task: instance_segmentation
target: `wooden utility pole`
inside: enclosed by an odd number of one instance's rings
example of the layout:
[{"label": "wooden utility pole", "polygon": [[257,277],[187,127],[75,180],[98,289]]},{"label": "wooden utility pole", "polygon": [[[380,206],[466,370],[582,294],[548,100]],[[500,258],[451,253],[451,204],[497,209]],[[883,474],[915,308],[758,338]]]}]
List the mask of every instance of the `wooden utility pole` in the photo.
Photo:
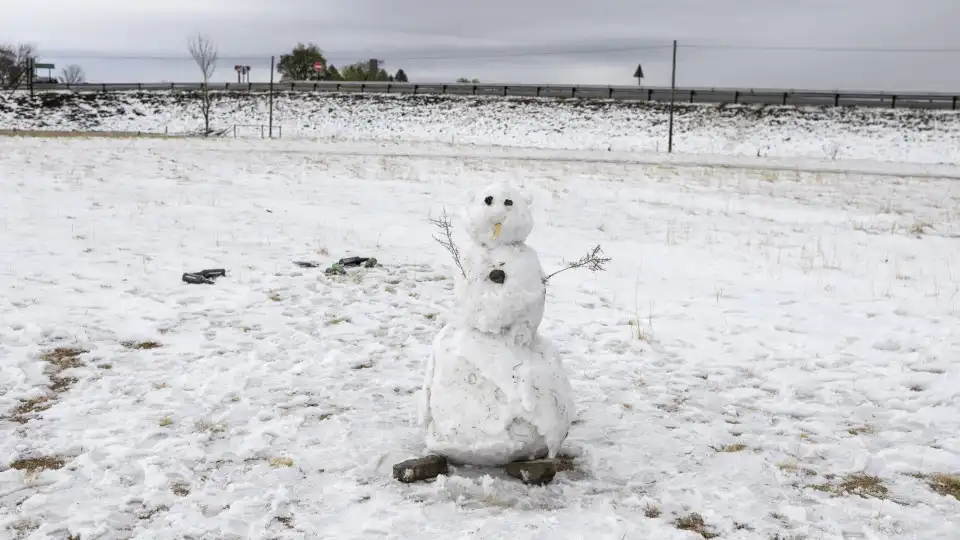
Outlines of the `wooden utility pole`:
[{"label": "wooden utility pole", "polygon": [[272,138],[273,116],[273,97],[274,85],[275,57],[272,55],[271,60],[270,76],[269,95],[269,138]]},{"label": "wooden utility pole", "polygon": [[671,95],[669,112],[668,135],[668,153],[672,153],[673,143],[673,134],[674,112],[675,99],[676,81],[677,46],[677,41],[674,39],[673,44],[672,73],[671,82]]}]

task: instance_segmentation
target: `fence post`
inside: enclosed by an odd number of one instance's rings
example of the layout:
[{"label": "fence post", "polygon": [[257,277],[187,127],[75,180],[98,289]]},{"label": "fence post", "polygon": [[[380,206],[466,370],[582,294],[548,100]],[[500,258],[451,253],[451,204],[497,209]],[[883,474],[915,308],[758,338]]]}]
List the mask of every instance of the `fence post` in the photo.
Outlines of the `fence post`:
[{"label": "fence post", "polygon": [[896,108],[897,95],[893,95],[891,101],[891,108]]},{"label": "fence post", "polygon": [[673,44],[672,71],[671,82],[671,92],[668,127],[668,153],[672,153],[673,143],[673,133],[674,113],[676,84],[676,68],[677,46],[677,41],[674,39]]},{"label": "fence post", "polygon": [[958,96],[954,96],[952,100],[952,109],[955,110],[957,109],[958,100]]},{"label": "fence post", "polygon": [[[272,139],[273,115],[273,98],[274,76],[274,67],[275,57],[271,55],[271,68],[269,90],[269,122],[270,136]],[[261,133],[263,137],[262,125],[261,126]]]}]

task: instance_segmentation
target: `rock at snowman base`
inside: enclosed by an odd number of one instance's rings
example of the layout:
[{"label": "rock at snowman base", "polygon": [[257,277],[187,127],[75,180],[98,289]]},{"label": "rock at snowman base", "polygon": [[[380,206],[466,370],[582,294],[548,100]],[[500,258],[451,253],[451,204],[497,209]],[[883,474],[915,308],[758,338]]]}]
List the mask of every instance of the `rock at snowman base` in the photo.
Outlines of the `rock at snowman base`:
[{"label": "rock at snowman base", "polygon": [[395,464],[392,469],[393,477],[400,482],[409,483],[427,480],[448,473],[448,463],[446,459],[441,456],[435,455],[429,455],[424,457],[411,459]]},{"label": "rock at snowman base", "polygon": [[554,478],[557,472],[557,464],[555,460],[551,459],[541,459],[539,460],[523,461],[513,462],[506,465],[505,470],[507,474],[520,480],[529,485],[544,485],[550,483]]}]

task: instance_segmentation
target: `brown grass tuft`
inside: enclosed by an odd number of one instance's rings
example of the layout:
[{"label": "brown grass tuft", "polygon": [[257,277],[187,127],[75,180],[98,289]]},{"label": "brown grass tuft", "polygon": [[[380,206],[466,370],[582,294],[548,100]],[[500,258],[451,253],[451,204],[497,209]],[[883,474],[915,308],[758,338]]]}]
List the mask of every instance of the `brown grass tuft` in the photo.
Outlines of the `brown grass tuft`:
[{"label": "brown grass tuft", "polygon": [[704,538],[709,539],[719,537],[719,533],[711,531],[704,521],[701,515],[697,513],[691,513],[684,516],[678,517],[674,522],[674,524],[677,529],[690,531],[699,534]]},{"label": "brown grass tuft", "polygon": [[863,435],[872,435],[876,433],[876,431],[874,427],[867,425],[857,426],[849,428],[847,431],[850,435],[856,436]]},{"label": "brown grass tuft", "polygon": [[865,498],[871,497],[881,499],[886,499],[889,491],[880,478],[873,476],[862,474],[853,474],[846,477],[838,484],[815,484],[810,486],[811,488],[821,492],[830,493],[836,496],[847,495],[855,495]]},{"label": "brown grass tuft", "polygon": [[71,377],[62,377],[61,373],[66,370],[84,365],[78,357],[90,351],[76,348],[59,347],[42,354],[39,358],[49,364],[45,372],[50,375],[51,383],[47,386],[50,394],[22,401],[4,418],[23,425],[28,422],[34,414],[47,410],[54,404],[56,395],[67,391],[77,380]]},{"label": "brown grass tuft", "polygon": [[925,477],[930,488],[942,496],[951,496],[960,501],[960,475],[954,475],[938,473]]},{"label": "brown grass tuft", "polygon": [[138,350],[150,350],[162,347],[162,344],[155,341],[145,341],[139,342],[129,341],[125,341],[120,344],[129,349]]},{"label": "brown grass tuft", "polygon": [[182,497],[184,497],[190,494],[190,484],[182,480],[175,480],[170,485],[171,492],[175,495]]},{"label": "brown grass tuft", "polygon": [[59,456],[39,456],[41,457],[23,458],[18,459],[9,465],[12,469],[25,471],[29,474],[33,474],[43,470],[57,470],[61,468],[65,465],[65,459]]},{"label": "brown grass tuft", "polygon": [[736,443],[734,444],[728,445],[712,446],[711,448],[717,452],[728,453],[733,453],[740,452],[748,448],[747,445],[740,443]]},{"label": "brown grass tuft", "polygon": [[83,365],[79,360],[80,355],[90,352],[86,350],[75,348],[64,348],[60,347],[41,355],[41,359],[51,364],[56,375],[65,370]]}]

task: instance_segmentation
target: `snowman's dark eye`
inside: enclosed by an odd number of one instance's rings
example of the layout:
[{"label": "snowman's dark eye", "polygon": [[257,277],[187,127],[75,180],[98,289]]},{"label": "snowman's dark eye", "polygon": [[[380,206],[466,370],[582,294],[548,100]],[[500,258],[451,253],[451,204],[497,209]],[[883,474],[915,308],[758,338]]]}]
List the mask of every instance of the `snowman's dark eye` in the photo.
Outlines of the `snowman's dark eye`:
[{"label": "snowman's dark eye", "polygon": [[493,197],[491,196],[487,196],[484,200],[485,204],[489,206],[492,205],[493,199]]},{"label": "snowman's dark eye", "polygon": [[513,201],[511,199],[507,199],[504,201],[504,205],[507,206],[511,206],[513,205]]}]

